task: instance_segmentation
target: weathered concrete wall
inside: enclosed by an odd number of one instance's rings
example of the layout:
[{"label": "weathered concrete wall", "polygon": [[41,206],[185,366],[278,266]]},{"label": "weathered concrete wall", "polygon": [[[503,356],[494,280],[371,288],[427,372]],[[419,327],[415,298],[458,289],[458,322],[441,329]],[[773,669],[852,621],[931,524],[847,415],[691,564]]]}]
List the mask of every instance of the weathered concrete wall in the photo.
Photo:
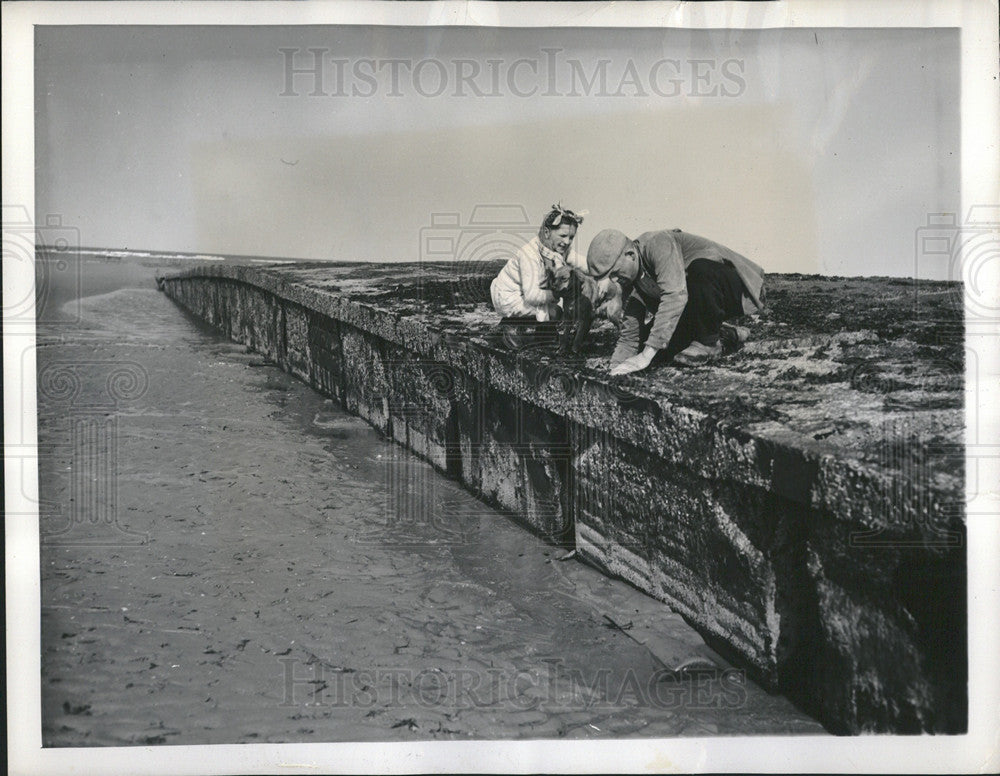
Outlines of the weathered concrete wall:
[{"label": "weathered concrete wall", "polygon": [[545,346],[512,353],[500,346],[484,292],[495,266],[312,264],[271,268],[223,266],[200,268],[160,280],[162,289],[190,312],[265,355],[553,542],[576,546],[584,556],[669,604],[771,687],[785,692],[835,731],[962,731],[966,725],[965,567],[962,454],[962,318],[954,287],[938,283],[917,300],[908,281],[777,276],[769,279],[770,307],[754,325],[755,337],[743,350],[708,368],[661,367],[641,376],[610,379],[603,368],[614,331],[599,328],[584,363],[559,363]]}]

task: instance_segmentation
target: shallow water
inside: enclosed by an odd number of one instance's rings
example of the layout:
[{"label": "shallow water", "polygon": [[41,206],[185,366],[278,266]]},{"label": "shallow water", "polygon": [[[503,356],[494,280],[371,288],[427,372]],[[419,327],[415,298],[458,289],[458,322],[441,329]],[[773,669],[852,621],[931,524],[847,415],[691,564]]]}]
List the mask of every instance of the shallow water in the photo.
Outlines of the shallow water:
[{"label": "shallow water", "polygon": [[[820,726],[779,697],[768,695],[708,649],[696,633],[664,605],[547,545],[336,405],[260,358],[198,325],[150,285],[91,296],[71,304],[75,323],[41,327],[38,346],[41,524],[43,741],[48,746],[482,738],[568,738],[824,732]],[[716,670],[675,679],[664,672],[663,655],[715,663]]]}]

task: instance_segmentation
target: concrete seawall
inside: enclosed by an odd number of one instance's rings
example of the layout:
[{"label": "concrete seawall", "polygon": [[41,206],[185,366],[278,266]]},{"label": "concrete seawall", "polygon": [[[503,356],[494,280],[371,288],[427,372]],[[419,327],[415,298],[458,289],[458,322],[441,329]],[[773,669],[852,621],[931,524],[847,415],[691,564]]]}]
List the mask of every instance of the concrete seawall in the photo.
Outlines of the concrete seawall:
[{"label": "concrete seawall", "polygon": [[961,297],[952,284],[924,284],[918,300],[910,281],[771,276],[768,308],[745,349],[709,368],[659,368],[639,377],[609,379],[604,368],[614,331],[599,328],[582,363],[559,362],[546,345],[510,353],[498,343],[486,289],[498,266],[310,263],[273,267],[209,266],[162,278],[159,286],[178,304],[331,397],[541,535],[566,546],[673,607],[768,686],[786,693],[834,731],[962,732],[967,725]]}]

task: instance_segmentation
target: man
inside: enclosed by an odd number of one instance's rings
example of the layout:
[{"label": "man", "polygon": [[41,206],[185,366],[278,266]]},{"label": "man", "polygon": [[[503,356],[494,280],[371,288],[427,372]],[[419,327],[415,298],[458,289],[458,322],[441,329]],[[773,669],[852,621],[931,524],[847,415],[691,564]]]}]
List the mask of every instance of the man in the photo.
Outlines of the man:
[{"label": "man", "polygon": [[491,297],[495,310],[506,319],[520,319],[533,322],[545,322],[558,320],[560,313],[556,298],[551,291],[541,286],[544,277],[543,258],[562,264],[568,263],[584,268],[585,262],[571,247],[579,225],[583,220],[582,216],[555,204],[543,220],[537,236],[533,238],[510,258],[491,285]]},{"label": "man", "polygon": [[[620,231],[609,229],[597,234],[588,248],[587,261],[590,274],[596,278],[610,276],[632,292],[626,303],[625,318],[611,362],[611,375],[626,374],[646,369],[660,350],[680,364],[693,365],[706,363],[721,354],[720,331],[726,318],[751,313],[763,307],[763,269],[745,257],[715,242],[677,229],[646,232],[633,241]],[[730,326],[728,332],[735,342],[744,339],[746,335]]]}]

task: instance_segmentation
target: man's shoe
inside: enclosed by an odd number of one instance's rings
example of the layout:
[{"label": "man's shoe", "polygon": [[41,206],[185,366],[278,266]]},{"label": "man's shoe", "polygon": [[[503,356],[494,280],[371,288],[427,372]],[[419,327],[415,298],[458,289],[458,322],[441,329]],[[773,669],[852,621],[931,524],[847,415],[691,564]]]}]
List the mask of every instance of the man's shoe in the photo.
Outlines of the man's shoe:
[{"label": "man's shoe", "polygon": [[729,323],[723,323],[720,329],[720,340],[726,352],[732,352],[740,349],[750,336],[750,330],[746,327],[739,326]]},{"label": "man's shoe", "polygon": [[695,341],[674,357],[674,362],[686,366],[695,366],[705,364],[713,360],[722,354],[722,347],[721,342],[711,346]]}]

